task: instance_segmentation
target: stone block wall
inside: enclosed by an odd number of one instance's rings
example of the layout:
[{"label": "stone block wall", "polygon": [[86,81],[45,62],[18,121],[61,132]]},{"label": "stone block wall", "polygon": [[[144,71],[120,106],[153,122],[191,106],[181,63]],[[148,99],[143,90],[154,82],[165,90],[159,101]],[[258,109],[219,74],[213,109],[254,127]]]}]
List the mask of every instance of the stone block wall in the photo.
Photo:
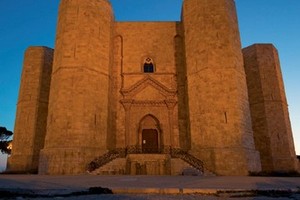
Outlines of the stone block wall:
[{"label": "stone block wall", "polygon": [[[112,76],[115,83],[114,94],[116,120],[116,124],[115,135],[116,141],[115,143],[117,147],[122,147],[130,145],[142,145],[139,140],[141,132],[140,127],[141,120],[147,115],[151,115],[158,119],[162,135],[161,145],[174,145],[179,146],[178,110],[177,101],[177,72],[175,60],[175,37],[177,36],[178,26],[177,22],[115,22],[114,59],[114,70]],[[147,58],[152,59],[154,66],[154,73],[144,73],[143,66]]]},{"label": "stone block wall", "polygon": [[50,88],[53,54],[53,49],[45,47],[29,47],[25,53],[20,89],[18,101],[13,143],[13,149],[12,154],[9,158],[8,163],[8,171],[34,172],[37,171],[40,150],[44,147],[44,143],[46,132],[48,108],[49,92]]},{"label": "stone block wall", "polygon": [[187,82],[189,121],[191,140],[191,153],[198,158],[203,160],[208,169],[220,175],[247,175],[249,171],[260,171],[260,165],[259,154],[255,149],[247,93],[246,79],[243,64],[240,40],[235,5],[233,0],[188,0],[183,3],[182,19],[184,34]]},{"label": "stone block wall", "polygon": [[[157,146],[156,153],[165,153],[171,148],[179,148],[185,150],[202,161],[207,169],[219,175],[244,175],[262,170],[258,149],[262,156],[263,171],[296,169],[295,154],[284,89],[276,49],[270,45],[255,45],[243,50],[245,63],[244,67],[238,25],[234,0],[183,0],[182,17],[181,22],[115,22],[111,5],[109,0],[61,0],[60,6],[54,57],[53,50],[42,47],[31,47],[26,52],[18,105],[12,156],[9,160],[9,169],[23,171],[36,170],[39,165],[39,174],[79,174],[84,172],[88,163],[110,150],[125,148],[138,151],[142,146],[144,130],[155,130],[156,137],[151,142]],[[182,162],[170,159],[166,153],[156,156],[146,156],[151,160],[145,160],[144,155],[129,156],[126,162],[127,174],[174,174],[186,165]],[[153,63],[154,73],[144,73],[144,63],[149,58]],[[108,171],[117,171],[117,164],[111,163],[107,167]],[[124,159],[120,165],[125,168]],[[251,108],[250,116],[249,100]]]},{"label": "stone block wall", "polygon": [[128,156],[127,161],[127,173],[131,175],[170,175],[171,170],[170,169],[171,165],[170,160],[170,156],[165,154],[150,154],[146,155],[138,154],[132,154]]},{"label": "stone block wall", "polygon": [[45,146],[41,154],[39,174],[75,174],[84,172],[86,165],[97,156],[107,150],[108,131],[108,118],[110,110],[109,93],[111,81],[110,80],[110,73],[112,61],[112,39],[113,15],[110,3],[106,0],[80,0],[76,1],[62,0],[60,4],[55,49],[49,105],[47,133],[45,142]]},{"label": "stone block wall", "polygon": [[175,176],[182,175],[183,175],[183,174],[185,170],[189,170],[191,169],[195,170],[197,169],[192,168],[189,164],[184,161],[180,159],[173,159],[175,158],[171,159],[171,175]]},{"label": "stone block wall", "polygon": [[243,49],[244,60],[248,86],[250,107],[256,148],[260,151],[262,166],[262,170],[267,172],[274,171],[297,171],[297,162],[289,117],[288,108],[279,60],[278,54],[276,48],[271,44],[256,44]]}]

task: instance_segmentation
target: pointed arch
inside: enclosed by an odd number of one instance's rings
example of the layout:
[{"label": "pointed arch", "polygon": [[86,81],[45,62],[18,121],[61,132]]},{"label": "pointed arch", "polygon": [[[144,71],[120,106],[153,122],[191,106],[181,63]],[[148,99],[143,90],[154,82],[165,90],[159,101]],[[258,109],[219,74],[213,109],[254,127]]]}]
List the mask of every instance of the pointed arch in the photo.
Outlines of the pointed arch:
[{"label": "pointed arch", "polygon": [[153,58],[149,57],[145,57],[143,60],[142,67],[143,73],[154,73],[156,69],[155,68],[155,64]]},{"label": "pointed arch", "polygon": [[140,121],[140,127],[143,128],[148,128],[159,129],[159,121],[155,116],[151,114],[148,114],[144,116]]},{"label": "pointed arch", "polygon": [[153,115],[151,114],[146,114],[140,121],[138,135],[139,146],[141,146],[143,154],[144,153],[159,153],[162,146],[162,132],[160,128],[160,123],[158,119]]}]

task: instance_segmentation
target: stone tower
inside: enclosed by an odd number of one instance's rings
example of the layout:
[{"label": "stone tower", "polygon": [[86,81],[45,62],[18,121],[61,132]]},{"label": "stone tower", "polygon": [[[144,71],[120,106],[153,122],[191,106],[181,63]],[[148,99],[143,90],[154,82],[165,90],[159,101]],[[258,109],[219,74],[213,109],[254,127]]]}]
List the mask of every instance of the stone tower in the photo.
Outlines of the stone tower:
[{"label": "stone tower", "polygon": [[[257,45],[244,49],[244,64],[234,0],[183,0],[182,17],[181,22],[118,22],[114,20],[113,13],[109,0],[61,0],[54,53],[52,49],[41,47],[31,47],[26,51],[19,98],[12,155],[9,160],[8,169],[14,171],[37,171],[41,174],[80,174],[88,171],[95,174],[166,175],[177,175],[192,171],[193,174],[202,174],[210,171],[218,175],[246,175],[250,172],[267,171],[284,171],[297,170],[297,165],[284,90],[277,53],[272,46]],[[268,74],[273,78],[265,79]]]},{"label": "stone tower", "polygon": [[210,169],[220,174],[246,174],[250,171],[255,171],[260,170],[259,159],[259,153],[255,150],[248,102],[245,72],[243,66],[243,61],[235,5],[233,0],[185,0],[183,5],[182,20],[184,31],[186,59],[187,81],[189,114],[191,138],[191,151],[193,155],[202,159]]},{"label": "stone tower", "polygon": [[262,170],[266,172],[279,171],[297,171],[298,164],[296,159],[294,145],[288,111],[287,103],[278,54],[276,48],[271,44],[257,44],[243,49],[245,68],[247,76],[247,82],[249,94],[249,100],[256,148],[260,151],[261,155]]},{"label": "stone tower", "polygon": [[37,171],[39,159],[40,150],[43,149],[46,132],[48,107],[48,103],[51,77],[53,54],[53,49],[42,47],[29,47],[25,52],[22,76],[18,101],[13,143],[14,149],[8,160],[8,169],[12,171],[31,172]]},{"label": "stone tower", "polygon": [[111,53],[111,40],[113,15],[110,3],[106,0],[80,0],[74,1],[66,0],[62,0],[60,4],[58,24],[52,75],[47,130],[47,135],[45,141],[45,146],[41,153],[39,173],[44,174],[69,174],[80,173],[84,171],[87,162],[91,160],[97,155],[106,151],[107,147],[106,142],[107,138],[108,112],[108,99],[110,79]]}]

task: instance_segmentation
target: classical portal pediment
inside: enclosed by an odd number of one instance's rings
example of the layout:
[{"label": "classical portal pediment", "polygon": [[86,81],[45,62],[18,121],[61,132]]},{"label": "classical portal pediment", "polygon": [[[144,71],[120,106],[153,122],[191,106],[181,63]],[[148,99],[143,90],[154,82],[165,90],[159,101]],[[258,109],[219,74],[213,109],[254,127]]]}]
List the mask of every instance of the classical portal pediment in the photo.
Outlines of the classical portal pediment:
[{"label": "classical portal pediment", "polygon": [[135,100],[163,100],[167,98],[161,91],[151,85],[148,85],[132,97]]},{"label": "classical portal pediment", "polygon": [[121,89],[121,92],[126,99],[135,97],[140,100],[144,98],[142,97],[147,97],[147,99],[151,100],[155,100],[153,98],[157,97],[159,99],[163,98],[164,99],[174,98],[174,95],[175,97],[177,91],[174,89],[170,89],[165,86],[150,76],[148,76],[143,79],[137,82],[127,89]]}]

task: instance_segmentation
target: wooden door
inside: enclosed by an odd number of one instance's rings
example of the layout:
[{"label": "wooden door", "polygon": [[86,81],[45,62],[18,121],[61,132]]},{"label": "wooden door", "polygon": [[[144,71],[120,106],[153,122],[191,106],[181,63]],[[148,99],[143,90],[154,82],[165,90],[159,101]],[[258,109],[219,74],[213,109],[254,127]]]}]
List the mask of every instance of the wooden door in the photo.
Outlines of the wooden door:
[{"label": "wooden door", "polygon": [[142,152],[145,153],[158,153],[159,148],[158,139],[158,134],[157,130],[153,129],[144,129],[142,132]]}]

